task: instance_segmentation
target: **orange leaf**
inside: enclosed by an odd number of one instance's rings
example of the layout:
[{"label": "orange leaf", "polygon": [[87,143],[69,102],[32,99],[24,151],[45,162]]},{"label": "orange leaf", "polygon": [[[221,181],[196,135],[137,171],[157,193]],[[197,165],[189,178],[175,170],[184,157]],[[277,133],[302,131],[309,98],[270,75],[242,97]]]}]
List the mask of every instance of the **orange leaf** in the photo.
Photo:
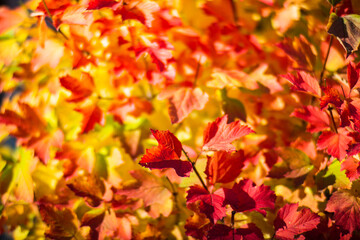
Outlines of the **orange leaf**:
[{"label": "orange leaf", "polygon": [[215,120],[215,121],[208,124],[204,131],[204,138],[203,142],[204,142],[202,149],[206,151],[236,151],[235,147],[230,143],[244,136],[254,132],[252,129],[245,125],[241,125],[240,121],[236,121],[229,124],[227,124],[228,116],[224,114],[224,116]]},{"label": "orange leaf", "polygon": [[169,113],[172,124],[178,123],[183,121],[193,110],[202,110],[207,102],[209,98],[207,93],[205,93],[199,88],[191,89],[193,88],[184,87],[176,90],[171,90],[162,92],[159,96],[160,99],[168,99],[170,104],[169,109]]}]

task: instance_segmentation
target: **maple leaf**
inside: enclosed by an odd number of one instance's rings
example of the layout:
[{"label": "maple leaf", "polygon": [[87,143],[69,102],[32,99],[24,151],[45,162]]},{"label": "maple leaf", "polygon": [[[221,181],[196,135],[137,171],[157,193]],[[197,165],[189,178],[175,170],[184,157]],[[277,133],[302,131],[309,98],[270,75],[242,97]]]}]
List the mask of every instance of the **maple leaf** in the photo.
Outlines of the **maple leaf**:
[{"label": "maple leaf", "polygon": [[223,205],[224,200],[224,196],[222,190],[220,189],[214,192],[215,193],[210,193],[202,187],[198,185],[195,185],[190,187],[190,188],[187,192],[187,204],[192,203],[199,201],[200,201],[199,206],[200,212],[205,214],[210,220],[213,223],[221,219],[225,216],[226,216],[226,209]]},{"label": "maple leaf", "polygon": [[320,217],[309,209],[308,208],[304,208],[297,212],[298,207],[298,203],[295,204],[287,204],[280,209],[274,222],[275,230],[276,231],[275,235],[276,239],[283,240],[288,240],[295,239],[295,235],[296,235],[315,229],[320,222]]},{"label": "maple leaf", "polygon": [[116,194],[124,195],[130,198],[138,198],[143,200],[145,207],[158,203],[162,204],[171,197],[171,192],[165,187],[163,182],[159,179],[149,173],[139,170],[135,170],[130,172],[131,176],[135,178],[138,182],[137,184],[129,186],[117,191]]},{"label": "maple leaf", "polygon": [[194,89],[186,87],[183,87],[175,90],[166,90],[159,95],[160,100],[164,99],[168,99],[170,104],[169,109],[169,114],[172,125],[173,124],[182,122],[193,110],[202,110],[207,102],[209,97],[207,93],[203,92],[199,87]]},{"label": "maple leaf", "polygon": [[153,130],[151,128],[151,131],[156,140],[158,141],[159,145],[150,149],[147,149],[145,154],[140,161],[139,164],[143,166],[148,168],[153,169],[174,168],[178,175],[184,177],[189,175],[192,169],[192,164],[189,162],[180,160],[182,148],[181,142],[169,131]]},{"label": "maple leaf", "polygon": [[346,155],[346,151],[347,151],[352,140],[352,138],[348,136],[348,131],[344,128],[337,128],[337,133],[328,131],[323,132],[320,136],[317,143],[317,149],[322,150],[326,149],[327,153],[340,160],[344,159]]},{"label": "maple leaf", "polygon": [[260,229],[256,227],[256,225],[251,223],[247,225],[247,228],[240,228],[234,229],[230,227],[223,224],[216,224],[209,230],[208,235],[208,239],[211,240],[234,240],[232,239],[241,240],[260,240],[264,239],[263,235]]},{"label": "maple leaf", "polygon": [[215,121],[208,124],[204,131],[203,145],[202,149],[206,151],[221,151],[219,150],[228,151],[236,151],[235,147],[230,143],[244,136],[254,132],[252,129],[245,125],[241,125],[240,121],[236,121],[229,124],[227,124],[228,119],[228,115],[224,115],[223,117],[218,117]]},{"label": "maple leaf", "polygon": [[245,179],[234,185],[232,189],[224,188],[224,192],[225,196],[224,204],[230,204],[234,211],[238,212],[251,211],[257,211],[265,216],[266,211],[262,209],[267,208],[274,209],[276,196],[274,192],[267,186],[262,185],[257,187],[250,179]]},{"label": "maple leaf", "polygon": [[104,194],[105,192],[105,186],[103,182],[97,175],[93,175],[87,174],[88,175],[83,175],[72,178],[67,184],[67,185],[76,195],[81,197],[85,197],[87,201],[90,205],[94,207],[98,206],[101,202]]},{"label": "maple leaf", "polygon": [[350,234],[355,230],[360,230],[360,218],[359,220],[360,212],[360,199],[357,193],[355,196],[352,191],[344,189],[345,190],[339,190],[332,194],[326,206],[326,211],[331,212],[335,212],[333,217],[335,220],[335,224],[350,232]]},{"label": "maple leaf", "polygon": [[242,150],[234,153],[229,153],[225,151],[221,151],[215,152],[212,157],[207,157],[208,159],[205,172],[209,181],[211,184],[220,183],[227,183],[232,181],[236,179],[239,175],[244,165],[244,153]]},{"label": "maple leaf", "polygon": [[301,119],[302,119],[308,122],[309,124],[306,130],[312,133],[321,131],[330,127],[330,122],[329,117],[325,112],[321,110],[317,107],[309,105],[310,106],[305,106],[304,105],[302,109],[295,109],[295,111],[290,115]]},{"label": "maple leaf", "polygon": [[293,84],[292,90],[295,90],[311,94],[317,97],[321,97],[321,91],[320,86],[317,79],[311,75],[303,71],[298,71],[297,73],[297,77],[291,74],[283,75],[282,77],[286,78],[287,80]]}]

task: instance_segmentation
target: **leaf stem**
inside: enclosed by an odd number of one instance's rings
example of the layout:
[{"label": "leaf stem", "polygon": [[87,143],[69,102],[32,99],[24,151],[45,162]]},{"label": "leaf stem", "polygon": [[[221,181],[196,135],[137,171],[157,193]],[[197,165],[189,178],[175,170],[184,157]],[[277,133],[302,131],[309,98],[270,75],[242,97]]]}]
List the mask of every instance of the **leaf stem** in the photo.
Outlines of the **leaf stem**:
[{"label": "leaf stem", "polygon": [[47,5],[45,1],[46,0],[42,0],[42,2],[44,5],[46,11],[50,18],[52,19],[52,14],[51,14]]},{"label": "leaf stem", "polygon": [[200,66],[201,56],[200,56],[197,63],[196,71],[194,79],[193,86],[195,87],[197,82],[200,69]]},{"label": "leaf stem", "polygon": [[231,220],[231,225],[233,233],[233,240],[235,240],[235,225],[234,227],[235,217],[236,211],[232,211]]},{"label": "leaf stem", "polygon": [[333,108],[329,106],[328,109],[328,110],[330,114],[330,115],[333,125],[335,132],[338,133],[336,124],[334,119],[333,112],[332,113]]},{"label": "leaf stem", "polygon": [[333,41],[334,38],[331,34],[330,39],[330,40],[326,55],[323,66],[320,76],[320,87],[322,84],[323,78],[326,67],[326,66],[328,59],[330,51]]},{"label": "leaf stem", "polygon": [[235,26],[238,28],[239,28],[238,21],[238,16],[236,8],[235,0],[230,0],[232,10],[234,22],[235,22]]},{"label": "leaf stem", "polygon": [[207,187],[205,183],[199,173],[195,166],[195,162],[191,161],[191,160],[184,149],[182,147],[182,150],[186,157],[189,162],[191,163],[195,173],[200,181],[205,190],[210,193],[210,192]]}]

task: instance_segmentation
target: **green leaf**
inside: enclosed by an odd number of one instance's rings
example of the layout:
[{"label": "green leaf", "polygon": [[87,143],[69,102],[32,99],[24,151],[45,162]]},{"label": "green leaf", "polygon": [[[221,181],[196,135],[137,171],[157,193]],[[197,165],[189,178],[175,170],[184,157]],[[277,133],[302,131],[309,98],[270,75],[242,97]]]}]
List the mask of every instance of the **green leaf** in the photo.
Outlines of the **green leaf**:
[{"label": "green leaf", "polygon": [[334,13],[330,14],[329,22],[327,27],[328,29],[328,33],[336,36],[345,49],[347,53],[347,57],[352,53],[357,50],[360,43],[360,15],[354,14],[350,14],[343,17],[339,17]]}]

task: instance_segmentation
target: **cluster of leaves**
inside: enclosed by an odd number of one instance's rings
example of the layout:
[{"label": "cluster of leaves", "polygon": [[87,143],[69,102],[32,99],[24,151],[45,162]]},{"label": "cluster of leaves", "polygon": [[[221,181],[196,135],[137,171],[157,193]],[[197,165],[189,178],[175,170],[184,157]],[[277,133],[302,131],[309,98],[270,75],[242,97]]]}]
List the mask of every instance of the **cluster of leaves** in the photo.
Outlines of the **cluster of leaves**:
[{"label": "cluster of leaves", "polygon": [[176,0],[30,0],[17,9],[0,8],[0,83],[1,95],[0,132],[0,237],[11,236],[15,239],[234,239],[356,239],[360,237],[360,67],[357,51],[360,40],[360,3],[356,0]]}]

